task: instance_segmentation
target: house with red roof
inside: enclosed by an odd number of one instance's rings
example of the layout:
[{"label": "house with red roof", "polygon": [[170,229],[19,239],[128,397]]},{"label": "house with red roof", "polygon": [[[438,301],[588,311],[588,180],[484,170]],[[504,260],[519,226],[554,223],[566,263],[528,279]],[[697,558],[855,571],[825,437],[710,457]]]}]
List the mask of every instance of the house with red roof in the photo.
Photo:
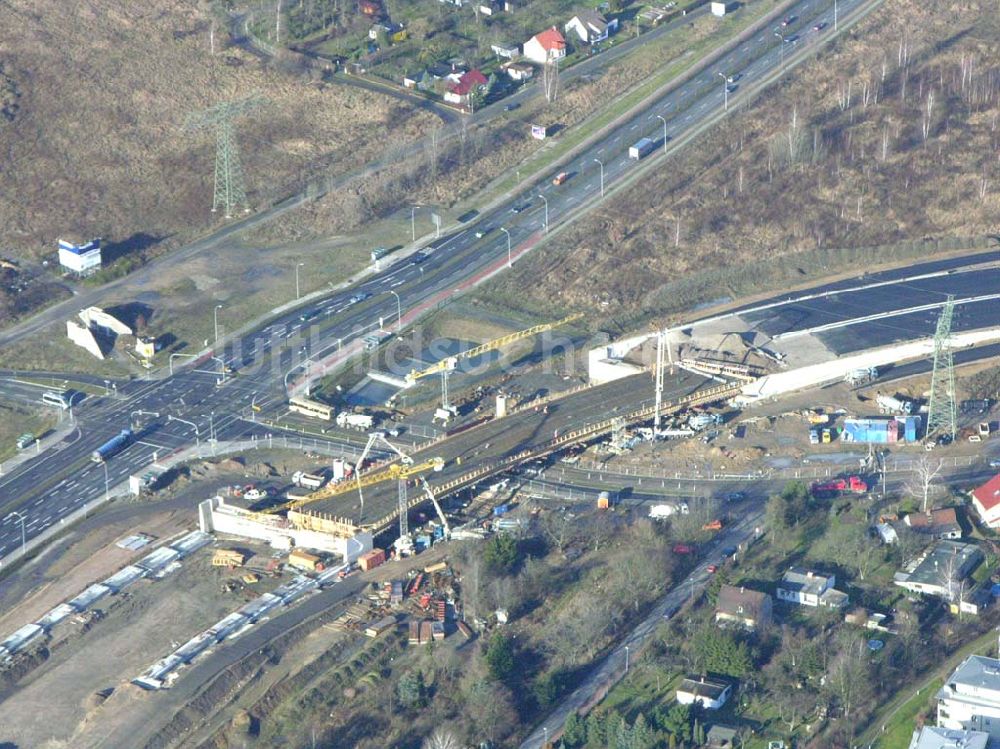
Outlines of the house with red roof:
[{"label": "house with red roof", "polygon": [[983,485],[971,492],[972,502],[984,525],[991,528],[1000,527],[1000,473]]},{"label": "house with red roof", "polygon": [[523,45],[523,56],[527,59],[538,64],[544,64],[549,61],[564,58],[567,52],[565,39],[556,26],[552,27],[534,36]]},{"label": "house with red roof", "polygon": [[473,69],[465,72],[458,76],[458,80],[450,85],[444,96],[445,101],[457,104],[467,104],[472,93],[478,90],[485,90],[488,84],[487,78],[477,69]]}]

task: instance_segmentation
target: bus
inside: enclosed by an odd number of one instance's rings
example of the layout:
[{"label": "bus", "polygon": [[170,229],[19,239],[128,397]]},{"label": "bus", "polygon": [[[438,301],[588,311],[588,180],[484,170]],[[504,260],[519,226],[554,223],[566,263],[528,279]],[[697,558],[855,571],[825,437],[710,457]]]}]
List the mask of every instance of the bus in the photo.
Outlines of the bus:
[{"label": "bus", "polygon": [[329,421],[333,419],[335,412],[333,408],[322,403],[303,397],[293,397],[289,399],[289,410],[295,412],[308,416]]},{"label": "bus", "polygon": [[71,407],[72,391],[44,391],[41,399],[43,403],[60,408],[65,410]]}]

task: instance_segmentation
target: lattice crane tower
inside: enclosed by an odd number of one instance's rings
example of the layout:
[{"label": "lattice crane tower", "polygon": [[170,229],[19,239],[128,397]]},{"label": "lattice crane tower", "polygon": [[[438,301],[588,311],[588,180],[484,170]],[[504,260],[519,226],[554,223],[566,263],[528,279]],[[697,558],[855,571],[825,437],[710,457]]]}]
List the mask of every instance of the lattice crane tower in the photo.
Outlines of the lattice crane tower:
[{"label": "lattice crane tower", "polygon": [[216,152],[214,176],[214,193],[212,211],[216,212],[221,206],[227,219],[231,217],[234,209],[241,206],[245,213],[250,211],[246,197],[245,184],[234,132],[234,120],[240,116],[247,115],[261,107],[263,103],[262,99],[255,95],[238,100],[223,102],[203,111],[190,115],[184,129],[189,132],[211,128],[215,130],[216,138]]},{"label": "lattice crane tower", "polygon": [[957,410],[953,355],[950,346],[951,329],[954,307],[954,297],[949,295],[938,320],[934,340],[934,355],[928,416],[927,438],[948,435],[953,442],[957,433]]}]

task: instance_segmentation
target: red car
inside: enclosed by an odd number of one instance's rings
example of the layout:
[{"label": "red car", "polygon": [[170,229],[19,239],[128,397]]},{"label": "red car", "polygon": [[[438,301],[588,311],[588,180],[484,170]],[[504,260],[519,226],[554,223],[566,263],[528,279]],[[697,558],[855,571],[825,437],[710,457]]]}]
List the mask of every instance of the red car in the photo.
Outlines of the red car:
[{"label": "red car", "polygon": [[709,564],[707,568],[707,571],[712,574],[716,573],[718,569],[717,565],[713,564]]}]

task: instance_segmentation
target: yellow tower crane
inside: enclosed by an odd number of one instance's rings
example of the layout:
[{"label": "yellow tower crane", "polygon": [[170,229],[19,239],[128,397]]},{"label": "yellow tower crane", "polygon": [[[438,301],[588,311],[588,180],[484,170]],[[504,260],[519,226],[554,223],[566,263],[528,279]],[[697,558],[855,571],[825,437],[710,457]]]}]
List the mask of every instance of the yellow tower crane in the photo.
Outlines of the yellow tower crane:
[{"label": "yellow tower crane", "polygon": [[448,378],[451,372],[457,368],[459,361],[470,359],[485,353],[496,350],[513,343],[573,322],[583,317],[582,313],[576,313],[554,322],[541,324],[490,341],[444,359],[422,370],[412,370],[406,377],[407,384],[411,386],[423,378],[440,373],[442,389],[441,407],[437,414],[446,420],[455,412],[449,401],[448,392]]}]

